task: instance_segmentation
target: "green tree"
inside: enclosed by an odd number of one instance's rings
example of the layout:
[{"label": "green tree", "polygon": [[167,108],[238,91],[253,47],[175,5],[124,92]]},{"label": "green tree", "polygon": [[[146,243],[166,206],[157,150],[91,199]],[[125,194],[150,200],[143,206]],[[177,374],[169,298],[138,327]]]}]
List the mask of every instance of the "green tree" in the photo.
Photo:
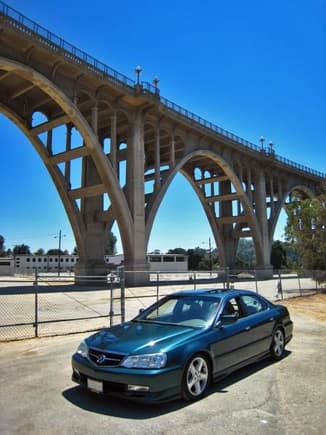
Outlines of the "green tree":
[{"label": "green tree", "polygon": [[189,270],[199,270],[199,264],[202,260],[204,258],[204,254],[203,250],[197,247],[198,248],[193,249],[189,249],[187,250],[188,260],[188,264]]},{"label": "green tree", "polygon": [[236,260],[236,264],[242,267],[252,267],[252,266],[255,262],[255,251],[253,241],[252,239],[240,238],[237,249]]},{"label": "green tree", "polygon": [[14,246],[13,251],[14,255],[26,255],[31,254],[30,249],[30,247],[24,244],[20,244],[22,245],[18,245]]},{"label": "green tree", "polygon": [[272,246],[271,259],[271,263],[273,266],[274,270],[279,270],[283,268],[283,267],[287,267],[287,253],[286,244],[278,240],[273,242]]},{"label": "green tree", "polygon": [[298,252],[300,264],[304,269],[311,270],[326,270],[326,194],[324,190],[321,195],[315,198],[303,199],[296,193],[292,198],[291,203],[287,206],[288,216],[287,224],[285,230],[286,238],[292,246],[294,250]]},{"label": "green tree", "polygon": [[33,254],[38,255],[45,255],[45,253],[44,249],[40,248]]},{"label": "green tree", "polygon": [[64,255],[64,251],[57,249],[49,249],[46,254],[47,255]]},{"label": "green tree", "polygon": [[173,248],[175,249],[170,249],[168,252],[168,254],[176,254],[187,255],[187,251],[185,249],[181,248]]},{"label": "green tree", "polygon": [[117,251],[116,250],[117,237],[112,233],[114,232],[110,232],[105,246],[104,251],[106,255],[115,255]]}]

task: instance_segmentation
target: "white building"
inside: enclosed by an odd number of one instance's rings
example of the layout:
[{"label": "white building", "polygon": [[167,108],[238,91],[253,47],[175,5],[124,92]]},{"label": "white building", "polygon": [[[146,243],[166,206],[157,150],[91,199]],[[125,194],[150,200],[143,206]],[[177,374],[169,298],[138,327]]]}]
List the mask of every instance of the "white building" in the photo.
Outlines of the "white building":
[{"label": "white building", "polygon": [[0,277],[1,275],[4,276],[13,275],[14,273],[15,266],[14,259],[13,257],[0,257]]},{"label": "white building", "polygon": [[34,272],[36,270],[39,272],[62,272],[73,271],[75,265],[78,261],[78,255],[63,255],[15,255],[15,273],[29,274]]},{"label": "white building", "polygon": [[[73,272],[76,264],[80,258],[76,255],[30,255],[23,254],[21,255],[17,255],[13,258],[3,258],[3,266],[0,265],[0,275],[2,270],[8,275],[16,273],[27,274],[32,274],[36,269],[38,273],[55,272]],[[152,272],[184,272],[188,271],[188,256],[177,254],[148,254],[147,259],[150,266],[149,270]],[[123,265],[124,258],[122,254],[117,255],[105,255],[104,260],[108,265],[112,265],[116,268]]]},{"label": "white building", "polygon": [[188,272],[188,256],[180,254],[148,254],[147,257],[150,267],[150,271],[155,272]]}]

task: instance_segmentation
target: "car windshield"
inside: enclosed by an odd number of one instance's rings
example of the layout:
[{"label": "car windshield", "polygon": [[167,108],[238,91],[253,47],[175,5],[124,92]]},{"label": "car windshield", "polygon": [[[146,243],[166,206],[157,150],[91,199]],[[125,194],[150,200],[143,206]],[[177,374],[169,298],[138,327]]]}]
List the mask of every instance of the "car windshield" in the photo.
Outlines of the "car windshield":
[{"label": "car windshield", "polygon": [[162,323],[199,328],[204,328],[210,325],[213,321],[217,312],[217,308],[220,302],[220,298],[204,296],[173,296],[162,300],[147,309],[134,319],[136,321],[141,321],[155,323]]}]

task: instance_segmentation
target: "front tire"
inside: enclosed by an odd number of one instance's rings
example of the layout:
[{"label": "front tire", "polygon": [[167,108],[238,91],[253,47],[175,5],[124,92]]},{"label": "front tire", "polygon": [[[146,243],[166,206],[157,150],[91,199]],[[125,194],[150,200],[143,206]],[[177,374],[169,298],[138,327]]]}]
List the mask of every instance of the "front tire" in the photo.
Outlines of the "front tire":
[{"label": "front tire", "polygon": [[198,400],[204,396],[210,384],[211,371],[209,363],[207,357],[201,354],[198,354],[193,356],[187,364],[184,372],[182,384],[182,395],[185,400],[190,401]]},{"label": "front tire", "polygon": [[279,327],[277,328],[276,328],[273,334],[272,342],[271,347],[271,355],[273,359],[277,361],[281,359],[284,355],[285,349],[285,339],[283,330]]}]

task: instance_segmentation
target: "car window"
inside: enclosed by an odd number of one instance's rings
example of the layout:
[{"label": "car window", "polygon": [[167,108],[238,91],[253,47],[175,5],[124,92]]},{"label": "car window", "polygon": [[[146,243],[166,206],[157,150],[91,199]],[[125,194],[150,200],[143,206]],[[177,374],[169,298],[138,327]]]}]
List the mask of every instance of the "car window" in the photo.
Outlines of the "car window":
[{"label": "car window", "polygon": [[267,307],[264,301],[259,298],[254,296],[245,295],[240,297],[244,305],[246,313],[246,315],[250,315],[258,313],[264,311]]},{"label": "car window", "polygon": [[211,298],[198,296],[198,297],[189,296],[181,297],[174,298],[172,297],[155,304],[144,313],[140,314],[137,318],[137,320],[162,322],[183,325],[187,325],[193,327],[202,327],[207,326],[212,323],[217,311],[220,299],[215,297]]},{"label": "car window", "polygon": [[227,303],[223,310],[222,315],[235,315],[238,317],[240,317],[241,313],[239,305],[236,299],[237,298],[231,298]]},{"label": "car window", "polygon": [[156,319],[161,317],[164,316],[172,315],[173,314],[175,309],[178,302],[178,300],[176,299],[168,299],[165,303],[156,306],[155,310],[148,314],[147,318],[148,320],[152,319]]}]

